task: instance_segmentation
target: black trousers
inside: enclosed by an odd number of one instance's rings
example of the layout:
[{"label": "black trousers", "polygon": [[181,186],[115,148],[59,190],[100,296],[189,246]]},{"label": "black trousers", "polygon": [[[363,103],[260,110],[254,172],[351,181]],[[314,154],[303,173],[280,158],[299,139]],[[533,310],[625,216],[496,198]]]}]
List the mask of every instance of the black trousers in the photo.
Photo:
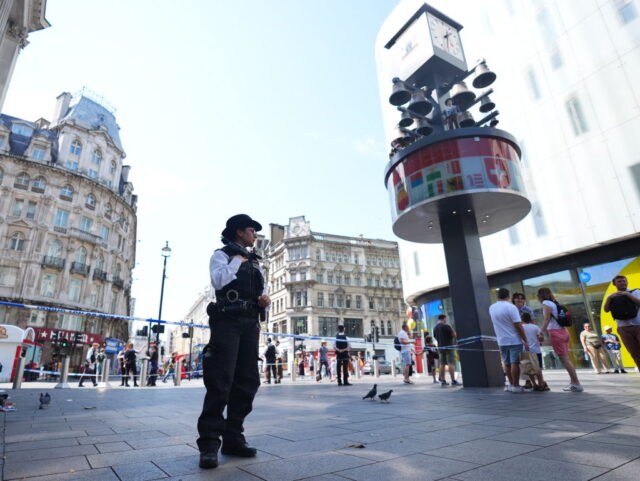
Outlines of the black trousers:
[{"label": "black trousers", "polygon": [[266,367],[265,369],[266,381],[270,383],[272,374],[274,379],[277,383],[278,379],[278,378],[276,366],[276,361],[275,359],[273,360],[266,360]]},{"label": "black trousers", "polygon": [[331,377],[331,370],[328,361],[324,360],[325,361],[321,360],[318,365],[318,368],[317,377],[321,379],[321,374],[323,365],[325,368],[325,373],[327,377]]},{"label": "black trousers", "polygon": [[[200,451],[216,451],[220,445],[220,437],[242,439],[244,418],[252,411],[253,400],[260,384],[260,378],[257,364],[259,331],[258,314],[250,316],[210,318],[211,334],[211,341],[205,348],[203,355],[204,382],[206,391],[202,412],[198,420],[198,430],[199,436],[197,443]],[[226,420],[222,415],[226,406]]]},{"label": "black trousers", "polygon": [[82,386],[85,379],[85,377],[89,377],[87,378],[90,379],[94,386],[97,385],[96,378],[95,376],[87,376],[85,375],[94,374],[96,372],[89,367],[85,367],[83,371],[83,375],[80,377],[79,382],[79,386]]},{"label": "black trousers", "polygon": [[[348,367],[350,360],[348,359],[337,359],[337,376],[338,384],[344,384],[348,383],[349,367]],[[340,375],[342,371],[342,376]]]}]

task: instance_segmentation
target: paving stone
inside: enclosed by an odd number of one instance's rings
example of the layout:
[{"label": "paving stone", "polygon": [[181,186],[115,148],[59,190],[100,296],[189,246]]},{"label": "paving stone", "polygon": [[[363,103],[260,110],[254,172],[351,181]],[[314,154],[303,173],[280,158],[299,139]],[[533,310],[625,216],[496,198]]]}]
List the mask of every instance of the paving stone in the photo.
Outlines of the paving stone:
[{"label": "paving stone", "polygon": [[95,446],[100,453],[111,453],[115,452],[128,451],[134,448],[125,442],[112,442],[108,443],[96,444]]},{"label": "paving stone", "polygon": [[179,446],[173,446],[135,450],[113,453],[97,454],[86,456],[89,462],[93,468],[99,467],[114,466],[122,464],[129,464],[146,461],[151,461],[176,458],[192,455],[198,451],[188,446],[183,445]]},{"label": "paving stone", "polygon": [[29,462],[43,459],[60,458],[92,454],[98,453],[97,449],[91,445],[76,445],[74,446],[58,447],[54,448],[14,451],[6,454],[4,458],[8,461],[27,461]]},{"label": "paving stone", "polygon": [[27,478],[27,481],[88,481],[86,480],[95,481],[121,481],[110,468],[100,468],[88,471],[84,470],[70,473],[46,475]]},{"label": "paving stone", "polygon": [[163,481],[213,481],[211,480],[220,481],[260,481],[260,478],[254,476],[244,471],[234,468],[229,468],[227,469],[220,467],[210,470],[201,470],[197,473],[187,475],[183,475],[169,478],[163,478]]},{"label": "paving stone", "polygon": [[125,433],[96,436],[87,436],[82,438],[78,438],[78,442],[81,444],[99,444],[104,443],[126,441],[134,439],[138,440],[143,439],[150,439],[167,437],[165,435],[157,431],[145,431],[133,434],[131,433]]},{"label": "paving stone", "polygon": [[5,445],[5,452],[10,452],[24,450],[29,450],[53,448],[67,446],[76,446],[80,443],[74,438],[63,438],[61,439],[54,439],[38,441],[27,441],[8,444]]},{"label": "paving stone", "polygon": [[357,481],[388,480],[417,481],[426,481],[435,480],[474,468],[479,465],[470,463],[419,454],[412,455],[346,470],[338,471],[335,474]]},{"label": "paving stone", "polygon": [[320,453],[278,460],[269,461],[262,463],[243,466],[243,470],[267,481],[288,481],[325,474],[367,464],[371,462],[358,457],[334,453]]},{"label": "paving stone", "polygon": [[514,428],[524,428],[535,425],[540,423],[540,420],[535,417],[506,416],[500,418],[489,421],[479,422],[480,425],[487,424],[491,426],[498,426]]},{"label": "paving stone", "polygon": [[323,437],[340,436],[345,435],[345,431],[338,428],[331,428],[331,427],[313,430],[314,429],[307,429],[301,425],[301,429],[284,433],[279,433],[278,437],[292,441],[299,441]]},{"label": "paving stone", "polygon": [[86,437],[86,433],[83,431],[68,431],[53,432],[29,433],[10,435],[5,436],[5,443],[13,443],[31,441],[47,440],[54,439],[73,438]]},{"label": "paving stone", "polygon": [[578,438],[535,451],[530,455],[545,459],[552,459],[589,465],[610,468],[615,468],[630,461],[640,457],[640,446],[633,446],[605,443],[600,443],[588,441],[583,438]]},{"label": "paving stone", "polygon": [[640,459],[628,463],[605,474],[595,479],[595,481],[637,481],[640,471]]},{"label": "paving stone", "polygon": [[572,432],[583,433],[585,434],[601,430],[613,426],[610,424],[564,420],[553,420],[555,421],[550,421],[540,424],[535,425],[535,428],[551,429],[555,430]]},{"label": "paving stone", "polygon": [[604,468],[551,460],[541,462],[539,458],[532,457],[528,455],[519,456],[451,476],[456,479],[461,480],[484,481],[542,481],[559,480],[584,481],[589,480],[609,470]]},{"label": "paving stone", "polygon": [[114,466],[113,469],[121,480],[126,481],[147,481],[165,478],[168,477],[164,472],[151,462],[144,462],[142,463],[137,463]]},{"label": "paving stone", "polygon": [[491,436],[489,439],[501,441],[543,446],[548,446],[575,438],[579,435],[579,433],[563,431],[557,431],[545,429],[529,428],[525,428]]},{"label": "paving stone", "polygon": [[583,439],[597,442],[636,446],[640,446],[640,427],[635,426],[617,425],[584,436]]},{"label": "paving stone", "polygon": [[386,460],[418,453],[424,451],[424,445],[420,442],[410,439],[395,439],[366,444],[364,448],[343,448],[339,452],[352,455],[375,461]]},{"label": "paving stone", "polygon": [[84,456],[69,457],[54,459],[39,460],[26,463],[22,460],[18,461],[14,461],[6,460],[4,467],[4,474],[5,480],[18,479],[33,476],[39,476],[49,474],[67,473],[82,470],[88,470],[90,467]]},{"label": "paving stone", "polygon": [[510,443],[485,439],[481,439],[427,451],[425,454],[479,464],[487,464],[540,449],[538,446],[514,443]]}]

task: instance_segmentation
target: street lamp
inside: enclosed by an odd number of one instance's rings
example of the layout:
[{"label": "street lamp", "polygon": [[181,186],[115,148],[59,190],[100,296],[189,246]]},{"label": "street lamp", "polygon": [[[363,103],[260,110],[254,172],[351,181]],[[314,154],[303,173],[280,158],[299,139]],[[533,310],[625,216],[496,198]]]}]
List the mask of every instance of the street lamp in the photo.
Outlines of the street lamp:
[{"label": "street lamp", "polygon": [[[162,320],[162,310],[163,302],[164,288],[166,276],[166,271],[167,259],[171,254],[171,249],[168,245],[168,240],[165,245],[162,249],[161,254],[164,258],[163,263],[163,270],[161,286],[161,290],[159,308],[158,320]],[[159,349],[160,341],[160,333],[161,323],[158,321],[156,329],[156,345]]]}]

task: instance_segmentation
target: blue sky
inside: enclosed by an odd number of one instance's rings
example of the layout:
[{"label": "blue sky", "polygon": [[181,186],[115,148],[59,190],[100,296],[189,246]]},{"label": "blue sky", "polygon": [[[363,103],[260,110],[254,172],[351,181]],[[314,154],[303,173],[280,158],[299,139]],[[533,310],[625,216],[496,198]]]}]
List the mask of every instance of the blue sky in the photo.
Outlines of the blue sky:
[{"label": "blue sky", "polygon": [[248,0],[243,2],[146,0],[124,1],[48,0],[47,18],[53,27],[30,36],[30,45],[20,54],[3,112],[26,119],[51,118],[56,96],[64,91],[75,92],[84,86],[103,95],[115,108],[135,192],[139,195],[137,264],[133,286],[137,316],[157,316],[162,266],[160,250],[167,239],[174,252],[168,263],[163,318],[180,321],[208,280],[208,261],[228,217],[244,211],[263,223],[286,223],[290,216],[306,215],[315,231],[394,239],[382,176],[388,149],[384,144],[374,57],[374,44],[377,31],[397,0],[328,0],[317,2],[298,0]]}]

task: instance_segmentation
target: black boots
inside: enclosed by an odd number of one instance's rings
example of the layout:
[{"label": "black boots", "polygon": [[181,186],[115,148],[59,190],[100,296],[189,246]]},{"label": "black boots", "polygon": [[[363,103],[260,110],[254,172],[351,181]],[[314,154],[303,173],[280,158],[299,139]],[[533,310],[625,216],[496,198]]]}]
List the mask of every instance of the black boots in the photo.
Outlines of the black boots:
[{"label": "black boots", "polygon": [[226,439],[223,437],[221,452],[225,455],[230,455],[242,457],[255,457],[257,452],[256,448],[250,447],[243,438]]},{"label": "black boots", "polygon": [[218,467],[218,461],[217,452],[213,451],[208,452],[201,452],[200,454],[199,467],[203,469],[210,469]]}]

